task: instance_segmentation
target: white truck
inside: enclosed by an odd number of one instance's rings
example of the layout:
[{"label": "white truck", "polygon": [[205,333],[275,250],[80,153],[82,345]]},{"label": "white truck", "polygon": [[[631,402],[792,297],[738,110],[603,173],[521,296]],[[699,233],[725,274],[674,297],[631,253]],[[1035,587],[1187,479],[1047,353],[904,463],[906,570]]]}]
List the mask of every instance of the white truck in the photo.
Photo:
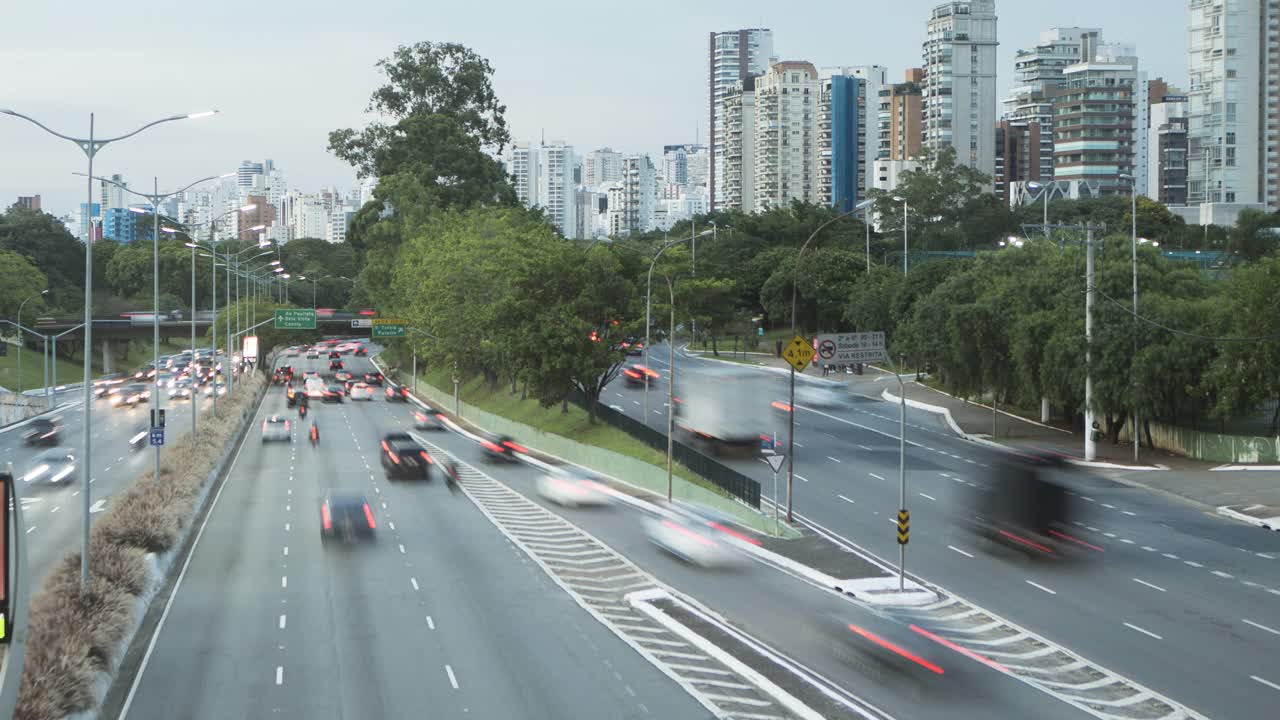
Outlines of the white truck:
[{"label": "white truck", "polygon": [[715,368],[699,367],[698,371],[690,371],[677,378],[675,424],[696,444],[706,444],[715,455],[759,455],[761,439],[768,425],[769,378],[758,372],[733,368]]}]

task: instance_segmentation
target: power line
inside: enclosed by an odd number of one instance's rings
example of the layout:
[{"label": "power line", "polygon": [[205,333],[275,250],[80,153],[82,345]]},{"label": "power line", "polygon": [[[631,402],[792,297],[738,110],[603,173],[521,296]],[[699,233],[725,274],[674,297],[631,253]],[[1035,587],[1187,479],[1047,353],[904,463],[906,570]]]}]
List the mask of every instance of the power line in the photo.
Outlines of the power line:
[{"label": "power line", "polygon": [[1220,343],[1250,343],[1280,341],[1280,333],[1276,333],[1262,336],[1242,337],[1221,337],[1209,336],[1174,328],[1157,321],[1134,312],[1130,306],[1109,296],[1095,288],[1095,292],[1105,300],[1114,305],[1128,315],[1142,322],[1174,334],[1202,341]]}]

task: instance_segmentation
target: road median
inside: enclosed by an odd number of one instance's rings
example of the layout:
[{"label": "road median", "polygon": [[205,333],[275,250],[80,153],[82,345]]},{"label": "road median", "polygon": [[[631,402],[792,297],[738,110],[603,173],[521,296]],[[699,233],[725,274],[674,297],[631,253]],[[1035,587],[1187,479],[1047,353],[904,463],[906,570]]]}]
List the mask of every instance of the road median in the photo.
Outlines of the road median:
[{"label": "road median", "polygon": [[267,383],[259,373],[252,373],[236,390],[235,396],[219,401],[217,417],[205,412],[199,434],[183,436],[163,451],[159,479],[149,470],[112,499],[107,510],[95,520],[90,539],[89,562],[90,583],[86,591],[80,587],[81,552],[70,552],[52,569],[31,601],[29,618],[18,620],[28,627],[26,654],[15,719],[44,720],[97,715],[153,597],[163,585],[174,560],[181,551],[211,487],[215,485],[263,395]]}]

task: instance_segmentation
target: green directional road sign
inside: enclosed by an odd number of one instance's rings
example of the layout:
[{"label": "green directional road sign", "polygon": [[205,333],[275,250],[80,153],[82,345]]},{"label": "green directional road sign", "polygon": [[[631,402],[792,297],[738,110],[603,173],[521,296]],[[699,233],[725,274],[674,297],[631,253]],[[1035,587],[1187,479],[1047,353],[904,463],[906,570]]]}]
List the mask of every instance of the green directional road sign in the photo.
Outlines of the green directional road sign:
[{"label": "green directional road sign", "polygon": [[286,330],[316,330],[316,313],[314,309],[286,308],[275,310],[274,319],[274,328]]},{"label": "green directional road sign", "polygon": [[372,337],[377,338],[392,338],[405,337],[407,334],[407,325],[403,320],[383,319],[374,319],[372,322]]}]

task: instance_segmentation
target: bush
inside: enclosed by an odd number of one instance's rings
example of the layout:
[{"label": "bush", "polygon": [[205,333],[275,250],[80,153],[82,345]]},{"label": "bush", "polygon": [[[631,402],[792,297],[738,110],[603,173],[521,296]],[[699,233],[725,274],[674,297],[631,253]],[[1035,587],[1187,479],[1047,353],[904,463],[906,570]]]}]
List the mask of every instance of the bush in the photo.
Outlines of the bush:
[{"label": "bush", "polygon": [[248,377],[234,399],[219,403],[219,418],[206,415],[198,438],[188,435],[171,445],[162,457],[161,476],[156,480],[150,470],[117,496],[93,529],[90,545],[90,583],[87,593],[80,590],[80,552],[69,553],[56,565],[30,603],[26,656],[15,718],[22,720],[51,720],[97,709],[105,682],[117,668],[120,652],[136,626],[138,601],[145,598],[155,579],[149,577],[146,554],[172,552],[195,513],[199,492],[221,454],[241,426],[245,413],[255,407],[258,392],[266,382],[260,373]]}]

